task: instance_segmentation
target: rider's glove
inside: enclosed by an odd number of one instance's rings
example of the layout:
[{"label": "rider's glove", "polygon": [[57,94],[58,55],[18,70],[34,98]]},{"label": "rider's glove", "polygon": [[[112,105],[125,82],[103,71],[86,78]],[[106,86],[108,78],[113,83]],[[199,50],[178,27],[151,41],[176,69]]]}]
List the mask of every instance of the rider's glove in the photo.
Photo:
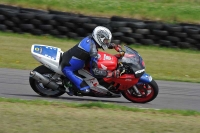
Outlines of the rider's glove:
[{"label": "rider's glove", "polygon": [[119,52],[123,51],[120,45],[114,45],[114,49],[118,52]]},{"label": "rider's glove", "polygon": [[114,43],[110,43],[108,46],[109,49],[114,49],[118,52],[120,52],[122,49],[120,45]]},{"label": "rider's glove", "polygon": [[120,74],[120,70],[113,70],[115,71],[110,72],[112,71],[108,71],[107,77],[119,78]]},{"label": "rider's glove", "polygon": [[121,57],[123,57],[125,53],[120,45],[114,45],[114,49],[118,52],[120,53]]},{"label": "rider's glove", "polygon": [[107,47],[110,49],[114,49],[118,52],[120,53],[120,57],[123,57],[125,53],[120,45],[115,44],[113,43],[109,43],[111,44]]}]

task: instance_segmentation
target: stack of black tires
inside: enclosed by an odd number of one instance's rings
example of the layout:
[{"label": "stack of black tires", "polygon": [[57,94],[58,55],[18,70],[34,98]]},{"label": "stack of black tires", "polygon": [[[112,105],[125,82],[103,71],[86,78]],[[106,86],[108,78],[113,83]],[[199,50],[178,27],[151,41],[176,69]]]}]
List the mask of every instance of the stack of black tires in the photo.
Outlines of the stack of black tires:
[{"label": "stack of black tires", "polygon": [[71,38],[80,40],[84,37],[91,34],[91,33],[95,27],[100,25],[109,28],[113,34],[113,42],[116,43],[137,44],[142,45],[152,45],[168,47],[176,48],[195,49],[200,50],[200,25],[182,23],[176,24],[169,24],[160,22],[152,21],[147,21],[135,19],[118,17],[119,16],[114,16],[110,18],[87,16],[81,14],[77,14],[52,10],[47,10],[49,11],[35,9],[23,8],[6,5],[0,5],[0,31],[12,32],[21,33],[30,33],[36,35],[51,35],[56,37],[65,38]]},{"label": "stack of black tires", "polygon": [[116,17],[118,16],[112,16],[110,25],[112,28],[113,36],[118,39],[128,44],[133,44],[152,45],[169,47],[178,48],[176,47],[183,48],[200,49],[200,25],[184,24],[185,23],[175,24],[169,24],[160,22],[152,21],[144,21],[135,19]]}]

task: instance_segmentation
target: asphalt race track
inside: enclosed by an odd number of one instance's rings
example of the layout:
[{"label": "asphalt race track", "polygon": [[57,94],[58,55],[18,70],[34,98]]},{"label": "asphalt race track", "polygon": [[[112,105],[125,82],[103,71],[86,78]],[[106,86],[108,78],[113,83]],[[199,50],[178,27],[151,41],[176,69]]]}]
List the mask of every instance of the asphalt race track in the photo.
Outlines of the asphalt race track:
[{"label": "asphalt race track", "polygon": [[69,96],[66,94],[58,98],[45,98],[40,96],[33,91],[29,85],[29,70],[20,70],[12,69],[0,68],[0,97],[12,98],[29,99],[40,99],[52,101],[55,100],[60,100],[68,102],[89,102],[102,101],[102,102],[118,104],[133,107],[145,108],[164,109],[183,109],[200,111],[200,84],[198,83],[175,82],[165,81],[161,81],[157,80],[156,82],[158,83],[160,90],[157,98],[151,102],[150,103],[142,104],[132,103],[128,101],[124,98],[123,97],[119,98],[101,98],[87,97],[83,97]]}]

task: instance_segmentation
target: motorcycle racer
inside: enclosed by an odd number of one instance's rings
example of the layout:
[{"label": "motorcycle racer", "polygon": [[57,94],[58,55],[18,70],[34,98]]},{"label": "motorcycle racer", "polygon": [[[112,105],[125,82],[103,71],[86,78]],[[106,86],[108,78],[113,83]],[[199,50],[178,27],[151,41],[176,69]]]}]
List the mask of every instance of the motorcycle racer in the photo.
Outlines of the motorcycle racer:
[{"label": "motorcycle racer", "polygon": [[[119,77],[121,71],[117,70],[111,71],[103,70],[99,69],[97,64],[98,58],[98,48],[102,48],[104,50],[108,49],[113,49],[113,48],[118,52],[122,52],[120,45],[118,45],[111,43],[112,35],[109,29],[105,27],[101,26],[98,26],[93,30],[92,35],[88,36],[83,39],[76,45],[67,51],[63,53],[63,55],[61,63],[61,69],[63,73],[79,90],[82,94],[86,94],[90,93],[90,88],[87,84],[75,71],[82,69],[88,60],[90,63],[90,71],[93,75],[93,76],[97,78],[110,77]],[[73,95],[69,89],[69,92],[66,92],[70,95]]]}]

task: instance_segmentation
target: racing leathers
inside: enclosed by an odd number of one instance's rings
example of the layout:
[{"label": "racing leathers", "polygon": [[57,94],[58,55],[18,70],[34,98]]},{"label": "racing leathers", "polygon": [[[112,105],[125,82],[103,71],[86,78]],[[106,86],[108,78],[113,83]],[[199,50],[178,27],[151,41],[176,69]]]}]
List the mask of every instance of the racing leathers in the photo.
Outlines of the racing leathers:
[{"label": "racing leathers", "polygon": [[[90,71],[93,75],[93,76],[98,78],[109,77],[117,76],[118,75],[117,71],[109,72],[108,71],[99,69],[97,64],[98,56],[98,51],[97,46],[92,38],[93,37],[87,36],[89,37],[84,38],[81,42],[73,47],[67,51],[63,53],[61,64],[61,68],[63,73],[79,90],[83,93],[88,93],[90,89],[90,88],[87,84],[76,72],[81,69],[85,66],[85,63],[89,61],[90,65]],[[114,44],[113,46],[109,46],[109,48],[114,48]]]}]

